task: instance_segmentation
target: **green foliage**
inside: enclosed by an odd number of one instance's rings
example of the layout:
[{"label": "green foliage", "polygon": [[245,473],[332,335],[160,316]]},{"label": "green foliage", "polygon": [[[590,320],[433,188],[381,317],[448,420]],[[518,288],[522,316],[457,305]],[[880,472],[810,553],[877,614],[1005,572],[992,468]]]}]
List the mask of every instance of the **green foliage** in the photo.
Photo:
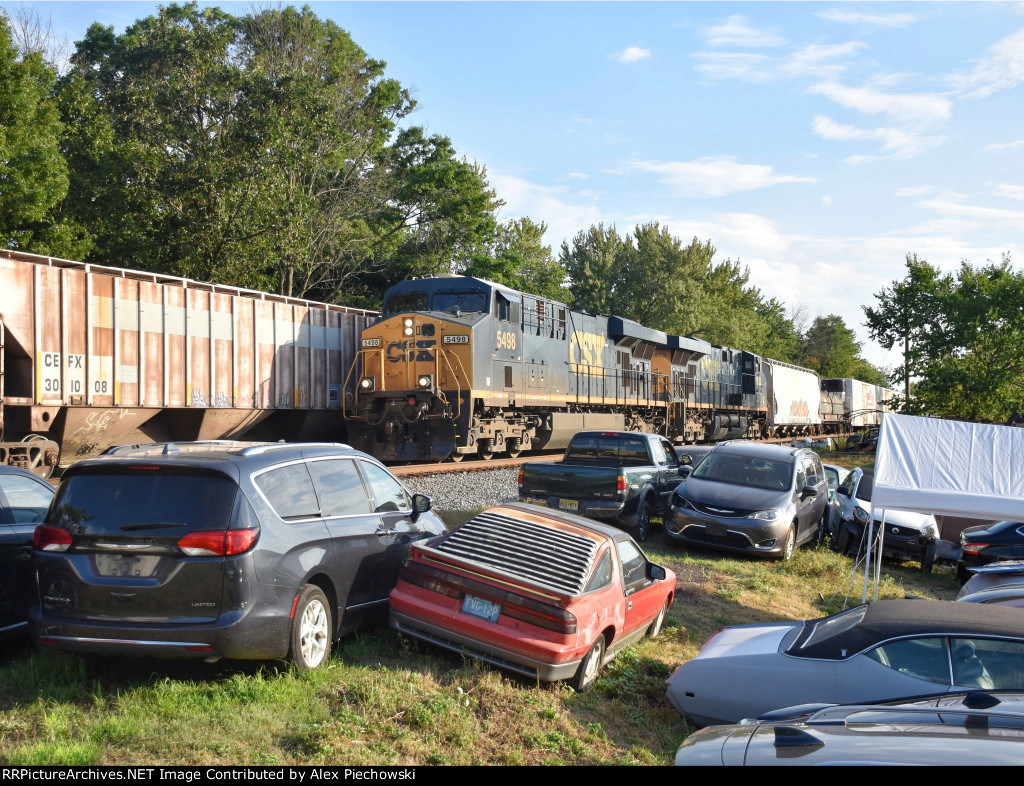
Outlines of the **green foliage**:
[{"label": "green foliage", "polygon": [[58,108],[50,93],[57,76],[46,64],[41,51],[21,52],[14,43],[7,14],[0,9],[0,185],[0,245],[7,248],[59,256],[72,256],[80,249],[76,242],[77,231],[71,224],[51,218],[53,213],[68,193],[68,167],[59,147],[62,130]]},{"label": "green foliage", "polygon": [[1014,271],[1006,254],[999,264],[989,262],[977,269],[965,260],[955,274],[943,274],[923,260],[907,254],[907,277],[876,294],[879,306],[864,308],[871,337],[887,348],[903,343],[904,363],[895,376],[901,382],[915,381],[911,398],[904,404],[904,411],[975,421],[1005,422],[1014,412],[1024,412],[1024,279],[1024,274]]},{"label": "green foliage", "polygon": [[709,241],[702,243],[695,238],[686,246],[656,222],[636,226],[632,235],[620,236],[614,226],[606,230],[602,224],[576,235],[571,244],[563,241],[560,259],[569,277],[569,288],[574,306],[592,312],[618,315],[675,335],[697,335],[713,343],[746,347],[760,320],[755,309],[761,302],[760,293],[748,284],[749,272],[730,260],[719,263],[713,261],[715,250]]},{"label": "green foliage", "polygon": [[308,7],[265,9],[240,17],[193,4],[170,4],[118,34],[95,23],[79,44],[57,94],[66,127],[63,146],[73,174],[64,213],[78,225],[87,226],[94,244],[87,260],[279,292],[293,297],[378,306],[381,292],[396,279],[463,268],[493,242],[499,201],[488,185],[484,168],[458,157],[448,138],[397,125],[415,106],[406,89],[384,75],[385,63],[369,58],[336,23],[318,19]]},{"label": "green foliage", "polygon": [[547,229],[545,223],[536,224],[528,217],[511,220],[498,226],[493,245],[486,256],[474,258],[465,270],[465,274],[484,278],[527,292],[560,302],[568,302],[569,292],[565,285],[566,273],[560,261],[553,257],[551,247],[543,244],[543,237]]}]

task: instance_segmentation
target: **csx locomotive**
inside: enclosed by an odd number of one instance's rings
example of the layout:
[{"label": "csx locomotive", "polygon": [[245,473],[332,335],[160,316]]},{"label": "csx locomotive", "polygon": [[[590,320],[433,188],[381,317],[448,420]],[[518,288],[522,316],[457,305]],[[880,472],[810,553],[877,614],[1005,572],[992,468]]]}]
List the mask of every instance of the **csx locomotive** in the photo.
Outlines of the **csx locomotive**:
[{"label": "csx locomotive", "polygon": [[344,408],[349,442],[385,461],[461,459],[467,455],[515,457],[525,450],[563,447],[577,430],[598,428],[662,433],[678,443],[823,434],[820,380],[815,372],[691,337],[669,335],[620,317],[595,315],[572,309],[562,303],[466,275],[405,280],[385,292],[382,318],[362,331],[358,355],[350,371]]}]

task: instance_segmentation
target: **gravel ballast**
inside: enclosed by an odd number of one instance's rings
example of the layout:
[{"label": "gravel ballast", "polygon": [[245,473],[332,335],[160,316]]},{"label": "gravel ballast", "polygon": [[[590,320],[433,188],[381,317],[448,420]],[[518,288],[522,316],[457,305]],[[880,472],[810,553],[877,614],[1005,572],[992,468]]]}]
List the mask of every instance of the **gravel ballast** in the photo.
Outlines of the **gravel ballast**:
[{"label": "gravel ballast", "polygon": [[518,500],[518,468],[511,468],[469,472],[461,472],[403,478],[403,483],[413,493],[421,493],[431,497],[434,511],[470,511]]}]

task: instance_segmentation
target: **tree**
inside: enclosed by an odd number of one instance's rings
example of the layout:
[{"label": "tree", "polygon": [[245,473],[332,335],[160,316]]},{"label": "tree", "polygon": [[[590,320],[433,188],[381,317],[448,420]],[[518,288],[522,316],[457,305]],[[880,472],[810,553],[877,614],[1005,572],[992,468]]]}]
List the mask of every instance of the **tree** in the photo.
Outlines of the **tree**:
[{"label": "tree", "polygon": [[921,373],[923,357],[919,343],[930,326],[939,318],[937,307],[949,282],[941,277],[938,270],[924,260],[919,260],[916,254],[907,253],[905,263],[908,272],[903,280],[875,294],[879,304],[878,308],[863,307],[870,338],[888,350],[898,343],[902,345],[903,365],[896,370],[894,381],[904,385],[904,399],[909,398],[911,379]]},{"label": "tree", "polygon": [[484,168],[459,158],[448,138],[397,125],[415,106],[405,89],[384,75],[385,63],[370,59],[337,24],[319,19],[307,8],[264,10],[242,18],[192,4],[167,6],[116,35],[112,29],[93,24],[72,58],[72,69],[61,82],[61,104],[67,125],[66,152],[74,173],[67,210],[91,228],[96,242],[88,261],[144,269],[333,302],[375,306],[390,282],[409,276],[461,269],[493,241],[499,200],[487,183]]},{"label": "tree", "polygon": [[41,50],[21,50],[15,45],[8,17],[0,10],[0,244],[7,248],[68,257],[76,250],[74,227],[51,218],[53,212],[66,195],[68,187],[68,169],[59,146],[62,128],[57,107],[50,94],[57,75],[46,64]]},{"label": "tree", "polygon": [[749,272],[734,261],[713,262],[715,250],[710,241],[700,242],[696,237],[686,246],[656,222],[637,226],[632,235],[620,237],[614,227],[594,226],[562,245],[561,261],[569,277],[569,288],[575,306],[589,311],[619,315],[674,335],[697,335],[714,343],[747,348],[753,335],[766,331],[756,311],[762,300],[759,291],[749,285]]},{"label": "tree", "polygon": [[528,217],[511,220],[498,226],[493,245],[488,255],[474,259],[466,269],[464,274],[485,278],[514,288],[560,302],[568,302],[569,292],[565,285],[566,273],[560,262],[553,256],[551,247],[543,244],[543,237],[547,230],[545,223],[536,224]]},{"label": "tree", "polygon": [[934,268],[907,255],[909,277],[878,294],[879,306],[875,309],[864,308],[874,337],[887,349],[900,339],[907,339],[909,349],[900,375],[917,380],[904,411],[937,415],[966,420],[1004,422],[1015,411],[1024,410],[1024,312],[1019,305],[1024,301],[1024,275],[1013,270],[1007,254],[998,265],[991,262],[977,269],[964,260],[956,274],[940,275]]}]

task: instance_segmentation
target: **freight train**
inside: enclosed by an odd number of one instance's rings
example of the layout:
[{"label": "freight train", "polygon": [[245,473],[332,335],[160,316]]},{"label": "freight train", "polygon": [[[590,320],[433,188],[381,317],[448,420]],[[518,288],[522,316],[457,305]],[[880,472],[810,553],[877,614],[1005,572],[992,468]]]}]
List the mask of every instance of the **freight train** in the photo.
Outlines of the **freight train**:
[{"label": "freight train", "polygon": [[384,314],[173,277],[0,250],[0,463],[25,467],[46,478],[55,469],[119,444],[225,438],[263,440],[346,440],[385,460],[456,459],[562,446],[581,428],[628,429],[664,433],[680,443],[841,432],[872,421],[889,393],[866,393],[857,380],[820,380],[811,371],[689,337],[671,336],[619,317],[594,315],[478,278],[442,277],[401,282],[386,293]]},{"label": "freight train", "polygon": [[342,416],[343,379],[356,354],[360,331],[380,314],[168,276],[103,267],[9,251],[0,251],[0,463],[25,467],[46,478],[55,467],[123,443],[228,438],[281,440],[345,439]]},{"label": "freight train", "polygon": [[519,455],[524,450],[562,448],[578,429],[628,430],[661,433],[679,444],[741,438],[757,439],[837,433],[850,428],[851,405],[860,419],[876,417],[873,407],[883,404],[887,396],[857,399],[845,388],[825,391],[816,372],[740,350],[714,345],[694,337],[669,335],[620,317],[597,315],[571,309],[567,305],[475,277],[443,276],[403,281],[385,292],[382,318],[365,329],[346,384],[355,392],[343,402],[349,443],[386,461],[461,459],[467,456]]}]

